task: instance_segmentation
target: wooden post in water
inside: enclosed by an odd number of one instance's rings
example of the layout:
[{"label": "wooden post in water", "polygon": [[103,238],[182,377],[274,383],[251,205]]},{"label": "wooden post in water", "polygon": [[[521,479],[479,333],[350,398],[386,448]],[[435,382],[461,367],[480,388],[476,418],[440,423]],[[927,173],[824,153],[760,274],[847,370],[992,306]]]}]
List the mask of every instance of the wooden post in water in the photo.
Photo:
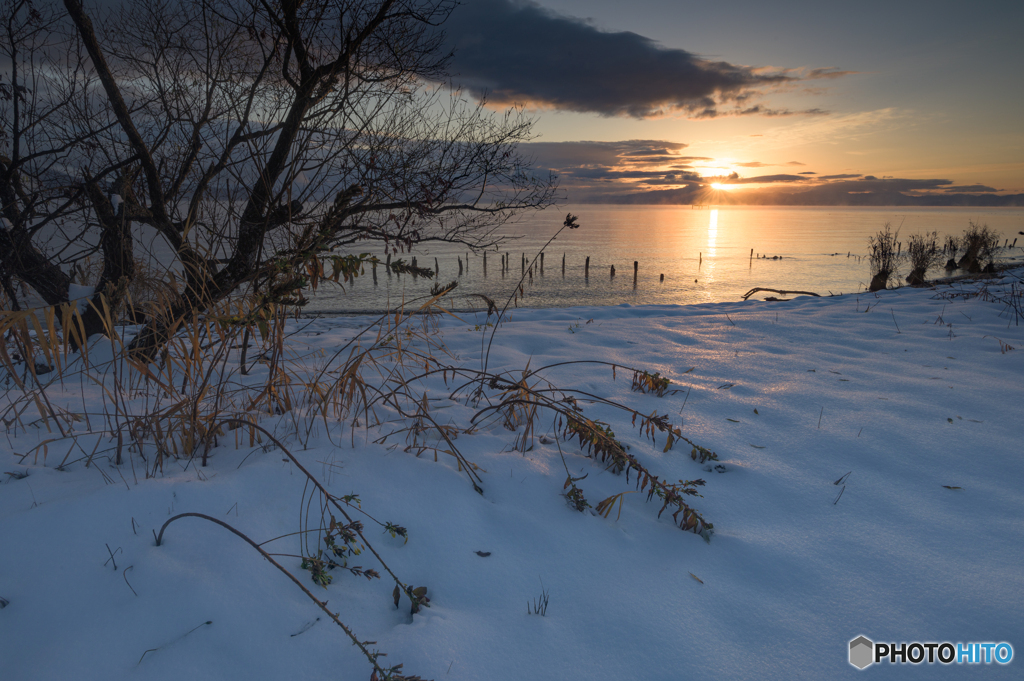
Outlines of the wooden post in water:
[{"label": "wooden post in water", "polygon": [[702,263],[702,253],[703,252],[699,253],[699,267]]},{"label": "wooden post in water", "polygon": [[615,273],[616,273],[614,264],[613,263],[610,267],[610,277],[614,279]]},{"label": "wooden post in water", "polygon": [[637,279],[638,269],[638,261],[634,261],[633,266],[634,264],[634,283],[635,283]]},{"label": "wooden post in water", "polygon": [[[463,265],[461,257],[458,258],[459,276],[461,277],[463,273]],[[467,262],[468,264],[468,259]]]},{"label": "wooden post in water", "polygon": [[392,256],[389,252],[387,255],[386,262],[386,271],[389,277],[391,276],[391,262]]},{"label": "wooden post in water", "polygon": [[378,282],[377,277],[377,264],[378,264],[375,258],[372,262],[372,276],[374,285],[377,285]]},{"label": "wooden post in water", "polygon": [[[412,257],[412,259],[411,263],[413,268],[416,268],[417,266],[417,259],[416,257]],[[414,277],[416,276],[414,272]]]},{"label": "wooden post in water", "polygon": [[562,264],[561,271],[562,276],[564,279],[565,271],[565,253],[563,252]]},{"label": "wooden post in water", "polygon": [[526,262],[525,253],[523,253],[521,257],[521,274],[525,274],[526,269],[525,264],[526,266]]},{"label": "wooden post in water", "polygon": [[487,257],[486,250],[483,254],[483,273],[486,278],[487,275]]},{"label": "wooden post in water", "polygon": [[664,281],[664,276],[666,276],[662,273],[661,275],[660,273],[660,283],[663,283]]},{"label": "wooden post in water", "polygon": [[589,278],[589,272],[590,256],[587,256],[585,262],[585,278]]},{"label": "wooden post in water", "polygon": [[435,277],[439,276],[439,269],[438,260],[435,256]]},{"label": "wooden post in water", "polygon": [[545,255],[543,251],[542,251],[540,255],[540,268],[539,273],[542,277],[543,276],[544,270],[544,259]]}]

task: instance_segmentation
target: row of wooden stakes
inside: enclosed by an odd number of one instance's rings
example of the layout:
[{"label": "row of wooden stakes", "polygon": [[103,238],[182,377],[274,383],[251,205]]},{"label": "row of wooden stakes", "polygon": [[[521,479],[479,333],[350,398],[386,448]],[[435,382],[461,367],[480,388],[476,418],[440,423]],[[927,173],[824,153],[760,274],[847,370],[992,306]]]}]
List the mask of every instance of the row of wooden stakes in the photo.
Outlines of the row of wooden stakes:
[{"label": "row of wooden stakes", "polygon": [[[524,252],[521,257],[521,274],[529,277],[532,281],[533,273],[533,264],[528,267],[526,254]],[[511,271],[509,253],[499,254],[501,261],[501,272],[502,276]],[[590,263],[591,257],[587,255],[584,265],[584,277],[589,279]],[[539,258],[539,273],[543,276],[545,255],[542,251]],[[487,276],[487,254],[485,251],[482,255],[483,275]],[[464,270],[463,258],[458,256],[458,274],[462,277]],[[638,261],[633,261],[633,278],[635,283],[637,279],[639,265]],[[561,263],[561,275],[565,277],[566,257],[563,252]],[[435,277],[439,275],[440,268],[438,260],[435,256],[434,261]],[[610,267],[610,277],[615,278],[617,269],[613,263]],[[372,266],[373,276],[376,282],[376,272],[377,262],[373,262]],[[418,267],[417,258],[412,256],[411,263],[413,268]],[[390,271],[391,255],[387,256],[386,266]],[[468,271],[469,253],[466,253],[465,270]],[[659,280],[663,282],[666,275],[662,273]],[[702,263],[702,253],[700,259]]]}]

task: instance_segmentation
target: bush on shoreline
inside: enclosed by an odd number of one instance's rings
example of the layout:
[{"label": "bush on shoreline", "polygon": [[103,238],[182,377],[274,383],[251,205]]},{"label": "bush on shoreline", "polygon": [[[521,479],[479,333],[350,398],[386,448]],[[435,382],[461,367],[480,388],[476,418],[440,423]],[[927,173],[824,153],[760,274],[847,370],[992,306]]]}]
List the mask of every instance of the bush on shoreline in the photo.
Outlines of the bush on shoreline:
[{"label": "bush on shoreline", "polygon": [[[902,243],[898,241],[899,229],[893,232],[888,222],[873,236],[869,238],[869,256],[871,279],[868,290],[874,292],[886,289],[893,280],[898,278],[899,265],[904,261],[910,264],[910,272],[904,281],[913,286],[924,286],[927,271],[940,263],[947,253],[949,257],[944,266],[947,271],[959,268],[973,274],[995,271],[995,255],[999,248],[1000,233],[971,221],[961,237],[951,235],[946,237],[944,245],[940,251],[937,232],[911,235],[908,240],[906,252],[902,252]],[[959,253],[963,254],[959,261],[955,259]]]},{"label": "bush on shoreline", "polygon": [[872,276],[868,290],[872,292],[886,289],[890,281],[898,275],[900,243],[898,242],[899,228],[894,233],[891,229],[891,225],[888,221],[875,236],[869,237],[869,254],[870,270]]},{"label": "bush on shoreline", "polygon": [[943,255],[939,250],[937,233],[933,232],[921,235],[915,234],[909,238],[906,256],[911,266],[911,271],[905,281],[911,285],[921,285],[925,283],[925,276],[928,269],[941,261]]}]

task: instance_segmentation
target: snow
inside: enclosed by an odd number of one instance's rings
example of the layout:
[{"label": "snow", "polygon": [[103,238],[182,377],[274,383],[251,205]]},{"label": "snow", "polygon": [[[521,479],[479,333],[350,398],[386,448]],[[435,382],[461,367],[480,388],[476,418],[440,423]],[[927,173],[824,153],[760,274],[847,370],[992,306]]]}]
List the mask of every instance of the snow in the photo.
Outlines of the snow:
[{"label": "snow", "polygon": [[88,309],[90,300],[95,291],[95,287],[71,283],[69,286],[69,301],[75,301],[79,314],[83,313]]},{"label": "snow", "polygon": [[[363,640],[389,655],[380,662],[432,679],[854,679],[858,671],[847,662],[848,641],[862,634],[875,641],[990,641],[1024,645],[1024,503],[1021,407],[1024,390],[1024,334],[1013,311],[993,298],[1020,293],[1019,270],[978,296],[979,283],[783,302],[517,310],[497,329],[488,367],[518,380],[525,368],[594,358],[619,365],[569,364],[529,377],[615,399],[645,413],[667,414],[688,438],[718,453],[719,462],[696,463],[683,443],[664,453],[664,435],[651,442],[621,412],[583,404],[586,413],[609,422],[634,455],[665,480],[704,478],[708,483],[691,502],[716,529],[709,543],[679,528],[642,494],[632,494],[607,518],[570,509],[561,495],[566,475],[558,450],[591,504],[635,487],[554,435],[550,417],[542,417],[533,450],[511,451],[516,434],[491,421],[455,442],[465,457],[482,469],[479,495],[451,456],[405,452],[405,434],[374,444],[394,423],[368,431],[315,421],[308,442],[294,412],[261,420],[334,495],[358,493],[364,512],[408,528],[407,544],[364,518],[367,537],[394,572],[411,586],[429,586],[430,606],[411,616],[407,598],[395,609],[390,578],[369,581],[336,569],[327,589],[316,586],[294,557],[278,557]],[[260,542],[298,530],[305,479],[282,451],[222,439],[205,468],[180,461],[148,480],[141,460],[57,469],[69,445],[51,442],[45,455],[20,457],[52,434],[39,426],[14,429],[0,445],[0,470],[29,474],[0,483],[0,594],[0,676],[6,679],[370,678],[370,666],[344,635],[295,585],[229,531],[196,517],[176,520],[158,548],[152,536],[170,516],[187,511],[210,514]],[[363,319],[350,317],[295,321],[287,343],[294,358],[333,351],[357,333]],[[480,314],[445,319],[437,336],[462,366],[479,369],[487,320]],[[464,401],[449,400],[451,379],[425,383],[435,419],[465,426],[476,410]],[[86,382],[53,380],[47,394],[72,409],[100,412],[97,389]],[[865,672],[880,678],[962,677],[974,666],[879,665]],[[627,365],[659,372],[679,391],[659,397],[631,392]],[[984,666],[985,678],[1020,678],[1020,659]],[[299,541],[291,536],[265,546],[271,552],[297,554]],[[544,617],[526,612],[544,589],[551,597]],[[100,339],[89,354],[94,365],[110,354],[110,343]],[[366,552],[349,562],[384,572]],[[84,436],[81,447],[91,452],[97,437]]]},{"label": "snow", "polygon": [[112,194],[110,198],[112,209],[115,215],[119,212],[119,208],[122,202],[122,198],[117,194]]}]

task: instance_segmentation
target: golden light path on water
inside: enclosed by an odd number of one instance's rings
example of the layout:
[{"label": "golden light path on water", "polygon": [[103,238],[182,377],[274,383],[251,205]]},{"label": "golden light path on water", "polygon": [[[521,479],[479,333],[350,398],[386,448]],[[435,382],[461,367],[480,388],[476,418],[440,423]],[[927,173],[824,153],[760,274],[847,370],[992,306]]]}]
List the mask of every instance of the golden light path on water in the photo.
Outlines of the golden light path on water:
[{"label": "golden light path on water", "polygon": [[707,285],[714,282],[717,259],[718,222],[719,214],[718,209],[711,209],[709,213],[707,252],[708,259],[702,272],[701,276]]},{"label": "golden light path on water", "polygon": [[[946,235],[960,236],[972,220],[999,232],[1011,247],[1000,250],[1000,259],[1016,258],[1024,263],[1024,209],[918,208],[648,206],[585,204],[559,206],[503,227],[503,233],[516,238],[503,244],[501,250],[488,250],[486,271],[482,256],[461,245],[425,243],[400,258],[417,257],[420,266],[440,269],[432,278],[393,275],[380,265],[375,278],[370,266],[353,282],[318,289],[307,311],[377,310],[426,295],[437,282],[459,281],[458,293],[481,294],[504,303],[522,283],[522,294],[512,306],[535,306],[691,304],[741,300],[742,294],[756,287],[848,294],[864,291],[871,277],[867,257],[868,240],[887,222],[902,226],[901,236],[936,231],[941,244]],[[546,256],[529,276],[520,265],[523,258],[534,258],[547,243]],[[567,212],[579,217],[580,229],[563,231],[550,245]],[[352,246],[352,253],[371,252],[383,261],[387,256],[379,245],[360,243]],[[929,278],[945,276],[941,265],[929,272]],[[468,296],[459,304],[478,305],[478,298]],[[632,262],[639,262],[639,272],[634,286]],[[501,268],[506,256],[511,266]],[[610,277],[613,264],[619,273]]]},{"label": "golden light path on water", "polygon": [[716,245],[718,233],[718,209],[712,209],[710,212],[708,230],[708,255],[713,258],[717,256]]}]

